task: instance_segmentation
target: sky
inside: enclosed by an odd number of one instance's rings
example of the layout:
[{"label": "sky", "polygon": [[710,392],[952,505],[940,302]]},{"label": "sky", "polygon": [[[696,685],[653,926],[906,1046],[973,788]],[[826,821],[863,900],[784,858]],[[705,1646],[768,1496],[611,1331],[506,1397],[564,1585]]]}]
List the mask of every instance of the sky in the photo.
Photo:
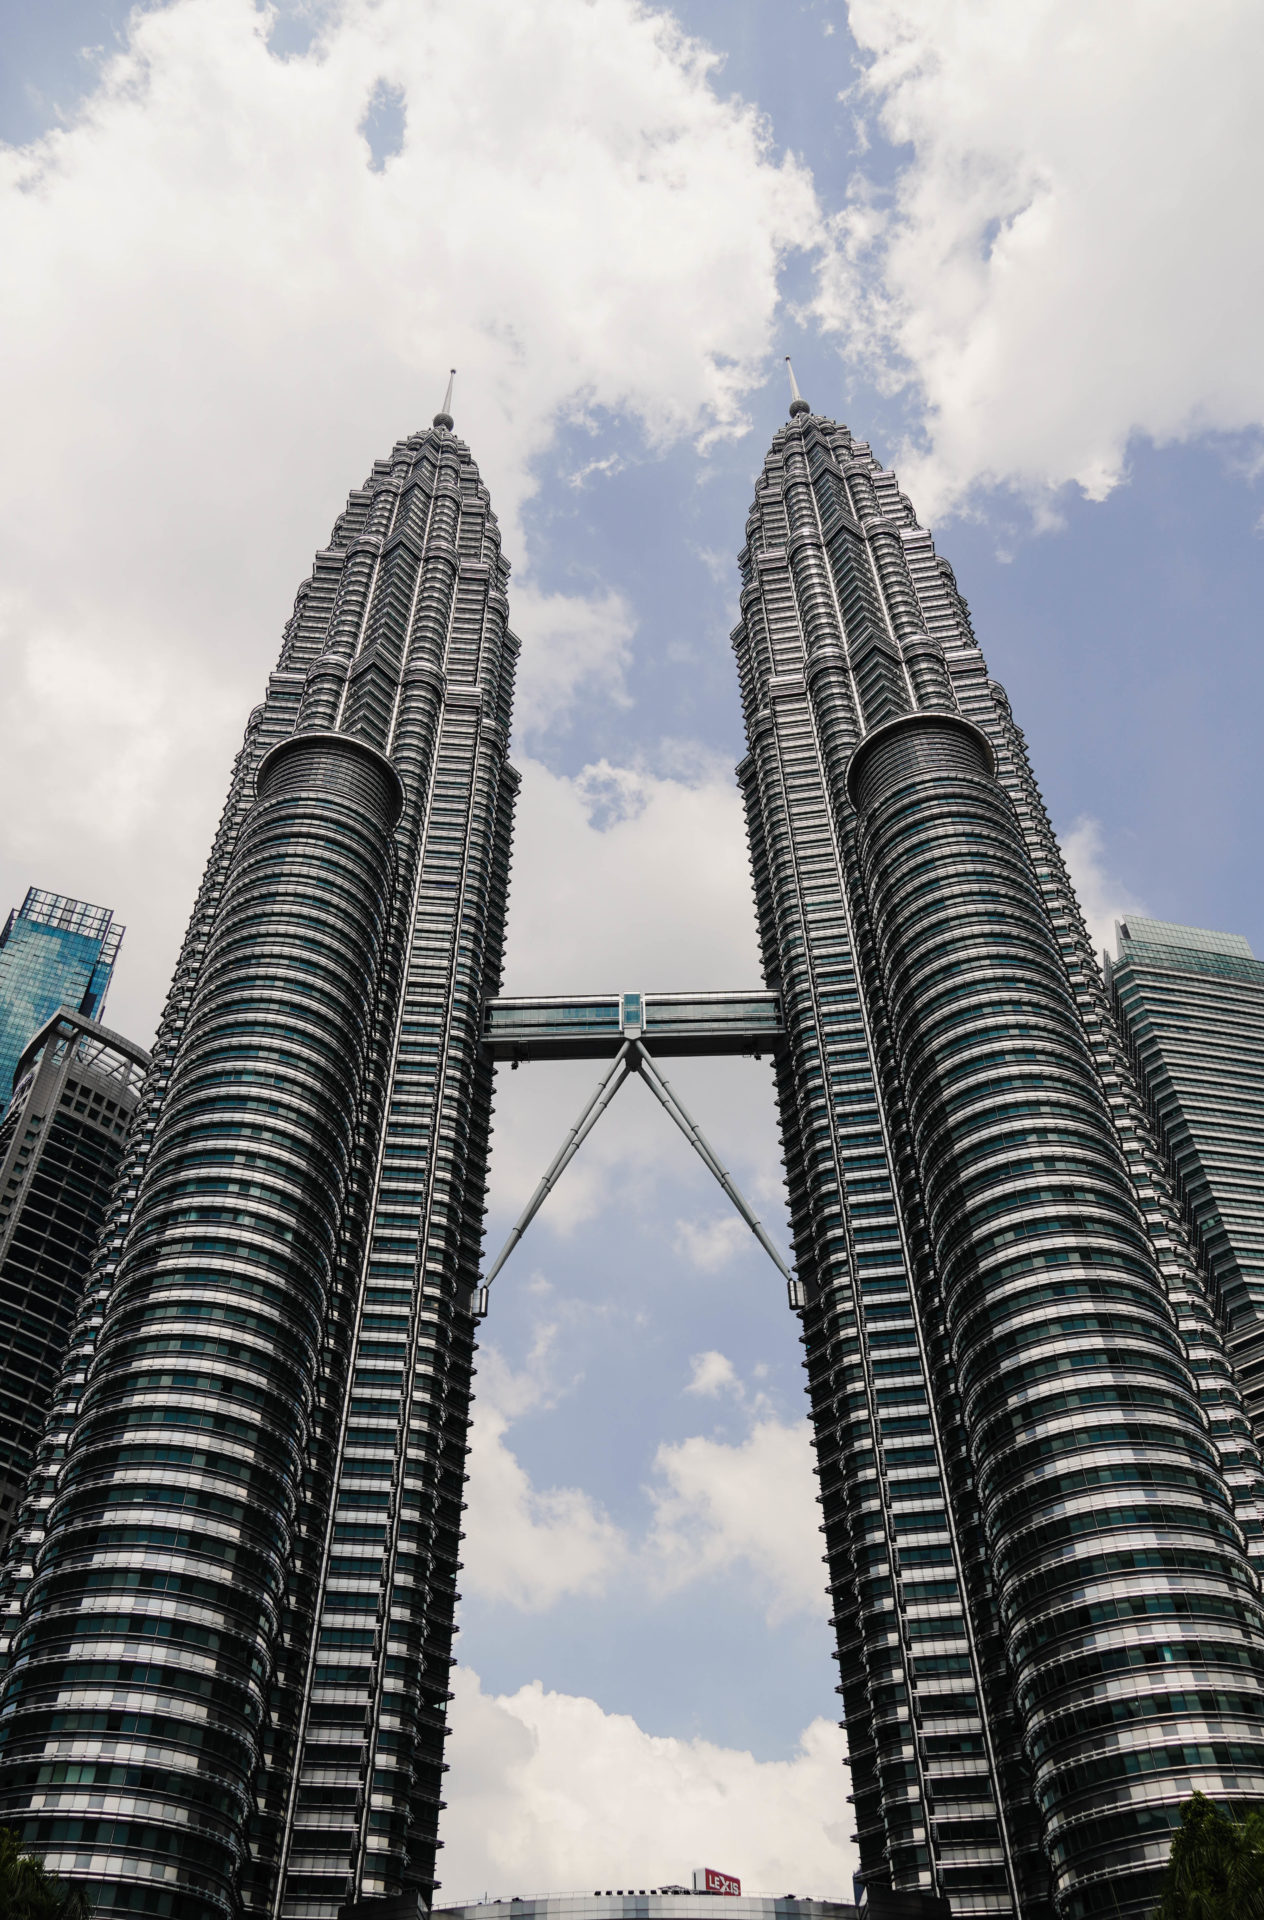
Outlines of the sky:
[{"label": "sky", "polygon": [[[735,557],[764,448],[786,415],[785,353],[816,410],[846,421],[892,464],[956,571],[994,676],[1005,682],[1099,945],[1126,908],[1246,934],[1262,955],[1259,612],[1264,581],[1264,250],[1256,202],[1264,157],[1264,9],[1235,0],[861,0],[291,0],[269,9],[248,0],[0,0],[0,632],[6,717],[0,761],[0,906],[35,884],[112,906],[128,926],[106,1018],[141,1041],[151,1035],[247,713],[259,696],[295,591],[348,492],[399,436],[428,421],[456,364],[455,418],[490,487],[513,566],[512,618],[524,644],[514,759],[522,769],[506,991],[743,987],[760,983],[734,767],[744,748],[728,635],[737,613]],[[847,1895],[853,1858],[796,1330],[781,1280],[642,1087],[618,1099],[496,1283],[480,1354],[440,1898],[677,1880],[710,1863],[765,1891]],[[670,1076],[780,1242],[786,1231],[768,1065],[683,1061]],[[488,1233],[493,1252],[589,1091],[591,1068],[536,1065],[499,1078]]]}]

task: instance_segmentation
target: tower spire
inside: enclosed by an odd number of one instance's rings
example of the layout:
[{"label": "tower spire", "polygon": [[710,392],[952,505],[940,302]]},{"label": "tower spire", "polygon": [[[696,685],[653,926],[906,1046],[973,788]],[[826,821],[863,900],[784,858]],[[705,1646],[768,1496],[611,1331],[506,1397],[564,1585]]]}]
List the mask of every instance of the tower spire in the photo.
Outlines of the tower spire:
[{"label": "tower spire", "polygon": [[809,404],[801,395],[794,372],[790,355],[785,355],[785,362],[788,373],[791,391],[791,403],[789,411],[792,418],[801,414],[808,414],[811,410]]},{"label": "tower spire", "polygon": [[433,417],[433,425],[452,430],[454,423],[451,411],[451,406],[456,369],[451,368],[446,390],[441,410]]}]

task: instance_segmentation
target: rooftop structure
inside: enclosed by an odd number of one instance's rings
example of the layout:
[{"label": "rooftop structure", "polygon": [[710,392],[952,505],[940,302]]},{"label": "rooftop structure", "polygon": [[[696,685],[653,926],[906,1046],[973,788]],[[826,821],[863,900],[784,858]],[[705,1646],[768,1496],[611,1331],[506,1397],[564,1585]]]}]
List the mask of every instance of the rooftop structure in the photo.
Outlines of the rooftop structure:
[{"label": "rooftop structure", "polygon": [[[951,1920],[947,1901],[920,1893],[899,1894],[878,1886],[864,1896],[861,1905],[789,1894],[753,1894],[728,1876],[703,1868],[693,1873],[693,1887],[673,1883],[647,1889],[616,1889],[517,1896],[447,1904],[434,1908],[435,1920],[575,1920]],[[726,1881],[736,1891],[721,1893],[707,1890],[718,1881]],[[343,1920],[353,1920],[349,1909]]]},{"label": "rooftop structure", "polygon": [[509,1920],[858,1920],[855,1904],[801,1898],[794,1894],[759,1895],[743,1892],[737,1896],[699,1893],[683,1886],[553,1894],[436,1906],[434,1920]]}]

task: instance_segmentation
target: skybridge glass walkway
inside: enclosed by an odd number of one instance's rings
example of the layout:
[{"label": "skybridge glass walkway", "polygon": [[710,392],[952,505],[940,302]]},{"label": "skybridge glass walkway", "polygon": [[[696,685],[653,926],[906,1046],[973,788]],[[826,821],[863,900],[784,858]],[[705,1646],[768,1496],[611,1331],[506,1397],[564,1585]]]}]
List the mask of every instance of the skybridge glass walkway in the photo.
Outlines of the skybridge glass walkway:
[{"label": "skybridge glass walkway", "polygon": [[623,994],[537,998],[496,998],[485,1002],[482,1038],[489,1055],[496,1061],[523,1062],[531,1060],[616,1057],[628,1039],[640,1039],[655,1056],[756,1055],[774,1050],[784,1036],[779,995],[769,991],[748,992]]}]

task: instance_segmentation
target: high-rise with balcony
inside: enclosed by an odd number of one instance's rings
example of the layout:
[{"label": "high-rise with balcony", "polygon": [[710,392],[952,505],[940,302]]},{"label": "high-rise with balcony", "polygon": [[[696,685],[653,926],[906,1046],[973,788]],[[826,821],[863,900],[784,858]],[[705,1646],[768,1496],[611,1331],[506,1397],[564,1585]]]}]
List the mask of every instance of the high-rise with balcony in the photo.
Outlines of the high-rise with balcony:
[{"label": "high-rise with balcony", "polygon": [[31,887],[20,908],[12,909],[0,934],[0,1113],[10,1099],[15,1069],[29,1042],[59,1008],[66,1006],[92,1019],[100,1019],[124,929],[116,923],[111,910]]},{"label": "high-rise with balcony", "polygon": [[14,1537],[9,1675],[0,1710],[2,1811],[55,1870],[91,1880],[97,1911],[211,1920],[239,1912],[332,1917],[347,1899],[429,1896],[435,1872],[492,1076],[478,1041],[481,1003],[498,981],[515,775],[506,758],[514,659],[499,533],[474,461],[446,411],[379,461],[348,503],[299,594],[264,701],[253,711],[158,1034],[117,1199],[74,1326],[41,1455],[47,1463]]},{"label": "high-rise with balcony", "polygon": [[1247,1537],[1258,1537],[1256,1468],[1206,1283],[1115,1027],[1067,873],[1003,690],[990,679],[951,569],[870,447],[797,398],[763,465],[740,559],[742,619],[734,635],[750,752],[742,765],[766,983],[779,990],[787,1036],[777,1075],[801,1307],[862,1873],[870,1882],[945,1891],[956,1913],[1139,1915],[1151,1908],[1179,1808],[1194,1787],[1229,1800],[1264,1789],[1264,1633]]}]

